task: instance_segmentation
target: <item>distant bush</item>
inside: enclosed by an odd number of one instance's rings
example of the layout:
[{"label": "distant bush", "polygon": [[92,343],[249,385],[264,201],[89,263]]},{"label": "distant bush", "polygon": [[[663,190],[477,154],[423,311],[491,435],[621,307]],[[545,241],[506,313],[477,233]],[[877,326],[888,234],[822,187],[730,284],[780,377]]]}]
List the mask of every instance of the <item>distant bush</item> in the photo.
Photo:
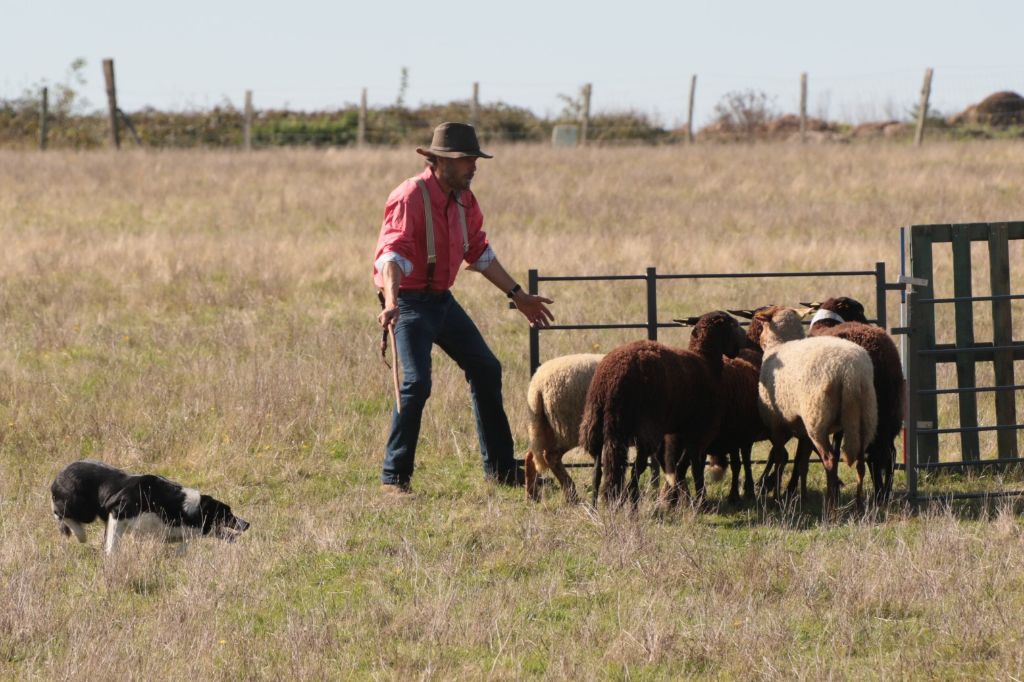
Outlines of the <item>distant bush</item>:
[{"label": "distant bush", "polygon": [[591,116],[588,128],[588,140],[600,143],[631,142],[660,143],[668,141],[670,136],[669,131],[653,122],[649,116],[643,113],[634,111],[599,114]]},{"label": "distant bush", "polygon": [[309,145],[317,147],[328,146],[341,146],[354,144],[357,138],[358,112],[351,110],[331,114],[303,115],[287,112],[268,112],[261,115],[253,124],[253,144],[257,146],[270,146]]},{"label": "distant bush", "polygon": [[774,99],[762,91],[752,90],[727,92],[714,107],[714,121],[702,130],[703,134],[717,137],[752,140],[765,133],[769,125],[778,115],[775,109]]}]

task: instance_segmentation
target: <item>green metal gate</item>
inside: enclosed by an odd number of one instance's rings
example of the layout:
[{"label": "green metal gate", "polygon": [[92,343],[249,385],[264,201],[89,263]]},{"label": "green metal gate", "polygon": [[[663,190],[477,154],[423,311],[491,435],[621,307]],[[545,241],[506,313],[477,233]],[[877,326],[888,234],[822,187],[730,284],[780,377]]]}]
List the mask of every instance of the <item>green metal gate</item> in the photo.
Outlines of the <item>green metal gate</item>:
[{"label": "green metal gate", "polygon": [[[1024,387],[1015,383],[1014,360],[1024,360],[1024,342],[1013,340],[1011,301],[1024,299],[1024,294],[1010,292],[1010,241],[1024,239],[1024,222],[941,225],[918,225],[911,228],[910,245],[911,277],[907,300],[907,350],[905,359],[908,387],[908,414],[906,444],[908,494],[913,502],[935,498],[976,498],[1024,494],[1024,490],[922,493],[919,488],[925,475],[936,470],[978,471],[991,466],[1004,467],[1024,462],[1018,453],[1018,433],[1024,426],[1017,421],[1015,393]],[[952,251],[953,296],[940,298],[935,296],[934,245],[950,243]],[[973,296],[971,244],[975,242],[986,243],[991,295]],[[952,306],[955,331],[955,343],[937,343],[936,312],[942,306]],[[974,303],[991,303],[992,341],[977,341]],[[959,425],[940,425],[939,395],[956,394],[959,408]],[[978,395],[992,392],[995,397],[995,424],[979,425]],[[956,387],[937,387],[937,367],[945,362],[955,364]],[[979,432],[997,431],[997,457],[986,457],[979,445]],[[959,433],[959,453],[940,452],[940,434]],[[977,386],[977,364],[992,362],[994,383],[984,386]]]}]

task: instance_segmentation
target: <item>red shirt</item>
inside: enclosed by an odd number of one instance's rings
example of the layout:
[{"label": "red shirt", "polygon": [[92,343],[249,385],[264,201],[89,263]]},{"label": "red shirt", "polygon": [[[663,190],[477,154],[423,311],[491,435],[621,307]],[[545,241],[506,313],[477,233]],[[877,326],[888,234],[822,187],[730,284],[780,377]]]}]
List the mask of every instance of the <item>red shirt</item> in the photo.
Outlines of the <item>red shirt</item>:
[{"label": "red shirt", "polygon": [[[453,194],[445,194],[430,168],[426,167],[418,177],[426,182],[430,196],[435,239],[436,261],[430,290],[443,291],[453,286],[461,261],[470,265],[476,262],[488,247],[488,240],[482,228],[483,214],[471,190],[463,190],[461,200],[465,208],[469,248],[464,258],[462,236],[458,207]],[[402,276],[400,290],[425,290],[428,284],[426,280],[427,258],[423,197],[414,177],[400,184],[388,197],[374,259],[375,263],[384,253],[394,252],[412,263],[412,272]],[[380,289],[384,285],[382,277],[375,264],[373,271],[374,284]]]}]

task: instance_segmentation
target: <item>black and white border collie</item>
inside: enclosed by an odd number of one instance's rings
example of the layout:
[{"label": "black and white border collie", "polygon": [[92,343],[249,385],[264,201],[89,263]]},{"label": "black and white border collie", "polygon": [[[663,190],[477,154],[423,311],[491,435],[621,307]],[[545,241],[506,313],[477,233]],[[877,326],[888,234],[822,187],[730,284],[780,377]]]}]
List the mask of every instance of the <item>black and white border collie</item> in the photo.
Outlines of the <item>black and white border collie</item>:
[{"label": "black and white border collie", "polygon": [[84,526],[100,517],[106,525],[104,548],[107,555],[113,552],[126,532],[155,535],[168,542],[186,542],[194,537],[212,535],[231,542],[251,525],[233,514],[229,505],[156,475],[133,475],[99,461],[81,460],[67,465],[56,477],[51,486],[52,507],[60,532],[66,536],[74,534],[80,543],[87,541]]}]

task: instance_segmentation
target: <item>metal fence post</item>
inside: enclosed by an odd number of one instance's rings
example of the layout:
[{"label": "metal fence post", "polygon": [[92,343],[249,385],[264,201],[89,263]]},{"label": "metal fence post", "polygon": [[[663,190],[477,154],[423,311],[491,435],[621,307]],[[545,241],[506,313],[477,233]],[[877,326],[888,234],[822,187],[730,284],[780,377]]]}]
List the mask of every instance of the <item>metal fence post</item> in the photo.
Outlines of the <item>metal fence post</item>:
[{"label": "metal fence post", "polygon": [[917,420],[919,416],[918,371],[917,353],[920,345],[920,338],[914,328],[914,306],[918,294],[909,286],[906,295],[906,326],[907,330],[905,335],[907,348],[904,360],[904,370],[906,374],[905,389],[907,392],[906,400],[907,408],[905,436],[905,462],[909,501],[913,508],[917,508],[918,488],[917,467],[918,463],[917,440]]},{"label": "metal fence post", "polygon": [[656,289],[657,285],[656,267],[648,267],[646,273],[647,305],[647,331],[649,340],[656,341],[658,337],[657,293]]},{"label": "metal fence post", "polygon": [[[540,364],[539,343],[539,328],[535,326],[530,326],[529,331],[529,348],[530,376],[533,376]],[[538,294],[538,271],[535,269],[528,269],[528,293],[534,296]]]},{"label": "metal fence post", "polygon": [[876,262],[875,272],[876,286],[876,310],[877,324],[885,330],[887,327],[886,292],[886,267],[884,262]]}]

